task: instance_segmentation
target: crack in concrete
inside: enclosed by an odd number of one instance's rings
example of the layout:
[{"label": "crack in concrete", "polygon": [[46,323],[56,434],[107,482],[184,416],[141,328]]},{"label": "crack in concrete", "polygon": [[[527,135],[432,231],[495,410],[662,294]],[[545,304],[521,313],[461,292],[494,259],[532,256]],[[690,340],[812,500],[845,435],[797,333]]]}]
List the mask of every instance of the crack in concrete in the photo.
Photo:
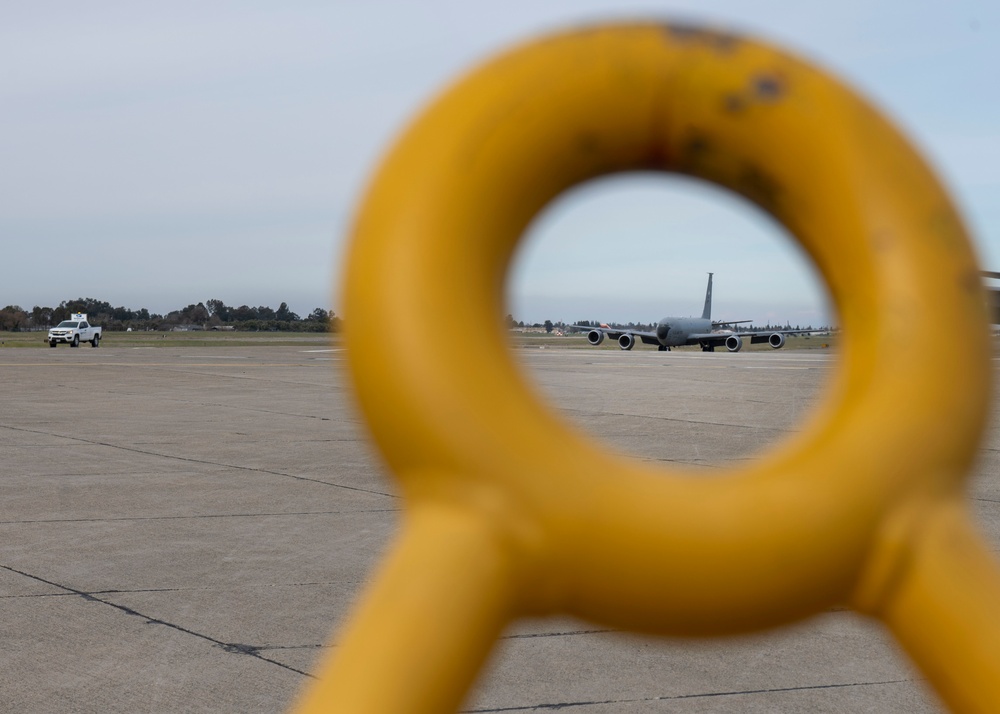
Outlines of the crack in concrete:
[{"label": "crack in concrete", "polygon": [[223,646],[224,651],[240,654],[258,655],[260,651],[279,650],[320,649],[327,646],[314,644],[306,645],[251,645],[235,643],[231,643]]},{"label": "crack in concrete", "polygon": [[608,633],[618,632],[618,630],[608,629],[597,629],[595,630],[581,630],[561,632],[534,633],[507,635],[500,638],[501,640],[535,638],[558,637]]},{"label": "crack in concrete", "polygon": [[224,642],[203,633],[198,632],[171,622],[147,615],[132,608],[102,599],[93,594],[65,585],[4,565],[0,565],[4,569],[30,579],[67,591],[67,594],[78,596],[86,601],[101,604],[112,608],[126,615],[144,620],[146,624],[160,625],[211,643],[226,652],[246,655],[313,679],[314,675],[261,655],[260,651],[266,649],[280,649],[280,647],[262,646],[258,647]]}]

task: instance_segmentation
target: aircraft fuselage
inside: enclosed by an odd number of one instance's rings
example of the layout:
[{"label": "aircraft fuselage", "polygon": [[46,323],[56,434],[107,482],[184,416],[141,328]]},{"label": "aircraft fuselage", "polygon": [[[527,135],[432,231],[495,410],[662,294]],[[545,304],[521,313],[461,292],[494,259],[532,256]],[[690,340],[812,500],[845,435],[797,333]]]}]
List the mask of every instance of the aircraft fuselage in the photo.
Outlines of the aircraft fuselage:
[{"label": "aircraft fuselage", "polygon": [[682,346],[688,343],[689,336],[695,334],[703,334],[711,332],[713,328],[711,319],[693,318],[667,317],[660,320],[656,327],[655,333],[657,341],[663,346],[668,347]]}]

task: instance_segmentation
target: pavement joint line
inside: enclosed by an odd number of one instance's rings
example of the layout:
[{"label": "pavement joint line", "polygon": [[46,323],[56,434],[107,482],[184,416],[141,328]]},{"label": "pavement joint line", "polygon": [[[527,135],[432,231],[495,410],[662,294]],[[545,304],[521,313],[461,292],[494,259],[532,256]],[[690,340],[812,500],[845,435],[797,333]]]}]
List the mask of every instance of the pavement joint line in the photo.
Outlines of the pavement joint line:
[{"label": "pavement joint line", "polygon": [[815,369],[811,367],[781,366],[763,365],[742,365],[738,368],[746,369],[787,370],[802,371]]},{"label": "pavement joint line", "polygon": [[906,679],[865,682],[839,683],[750,690],[742,690],[648,697],[623,699],[563,702],[493,708],[463,710],[462,714],[491,714],[500,712],[523,711],[558,710],[569,708],[577,708],[606,705],[638,703],[719,697],[741,696],[855,687],[879,686],[909,683],[914,680]]},{"label": "pavement joint line", "polygon": [[101,518],[65,518],[18,520],[6,520],[0,521],[0,526],[9,525],[26,525],[51,523],[91,523],[114,522],[143,521],[211,519],[234,518],[319,516],[330,515],[345,515],[383,513],[398,513],[403,509],[365,509],[338,511],[242,513],[205,514],[186,516],[181,515],[165,516],[132,516]]},{"label": "pavement joint line", "polygon": [[[354,586],[365,583],[363,580],[345,578],[336,580],[318,581],[302,581],[279,583],[244,583],[240,585],[240,589],[281,588],[290,588],[312,586],[336,586],[340,587],[345,585]],[[89,593],[95,595],[132,594],[172,592],[210,592],[220,590],[231,590],[229,586],[222,587],[216,586],[200,586],[198,587],[144,588],[97,590]]]},{"label": "pavement joint line", "polygon": [[231,374],[214,372],[202,372],[190,369],[192,367],[205,367],[230,369],[234,368],[243,369],[250,367],[256,368],[265,367],[304,367],[329,369],[326,365],[319,365],[302,362],[290,363],[255,363],[251,362],[235,364],[223,363],[190,364],[174,363],[124,363],[114,362],[92,363],[42,362],[33,363],[0,363],[0,367],[70,367],[75,369],[79,367],[120,367],[156,369],[171,373],[188,374],[217,378],[227,378],[243,380],[252,379],[259,383],[289,384],[316,388],[318,385],[335,392],[343,392],[345,388],[330,384],[320,384],[294,380],[260,379],[239,374]]},{"label": "pavement joint line", "polygon": [[182,368],[193,367],[229,368],[237,366],[241,369],[251,367],[255,368],[268,367],[311,367],[315,368],[319,366],[304,362],[282,363],[264,363],[250,362],[233,365],[225,363],[186,364],[182,363],[138,363],[116,362],[82,362],[78,363],[62,362],[36,362],[30,363],[9,362],[0,363],[0,367],[69,367],[76,369],[83,367],[118,367],[141,368],[165,368],[169,371],[198,374],[203,374],[207,376],[238,376],[236,375],[220,375],[213,373],[192,372]]},{"label": "pavement joint line", "polygon": [[[221,589],[230,590],[228,586],[224,588],[212,586],[202,587],[146,588],[94,590],[86,593],[90,596],[128,594],[204,592],[213,592]],[[356,587],[363,584],[363,581],[347,579],[332,581],[315,581],[280,583],[257,583],[241,584],[240,589],[283,588],[294,588],[316,586]],[[0,595],[0,600],[28,599],[58,597],[76,597],[80,595],[76,592],[68,591],[57,593],[31,593],[8,595]],[[18,573],[12,567],[0,565],[0,567]],[[37,577],[26,575],[26,577],[37,579]],[[53,584],[53,587],[66,588]],[[300,647],[308,647],[312,645],[304,645]]]},{"label": "pavement joint line", "polygon": [[[60,592],[58,593],[33,593],[13,595],[0,595],[0,600],[33,599],[37,599],[57,597],[77,597],[77,594],[72,592]],[[4,568],[7,566],[0,566],[0,568]]]},{"label": "pavement joint line", "polygon": [[672,417],[611,412],[597,412],[588,410],[563,408],[560,410],[568,414],[573,414],[596,418],[600,418],[608,416],[671,422],[704,426],[715,426],[728,428],[745,429],[757,431],[769,431],[784,434],[795,430],[766,427],[762,427],[755,425],[746,425],[705,421]]},{"label": "pavement joint line", "polygon": [[247,655],[310,678],[315,678],[314,675],[261,655],[259,651],[267,646],[254,647],[246,645],[223,642],[210,636],[161,619],[146,615],[132,608],[102,599],[92,594],[21,571],[6,565],[0,565],[0,567],[9,571],[51,586],[66,590],[68,594],[76,595],[89,602],[95,602],[112,608],[126,615],[143,619],[148,624],[161,625],[185,634],[210,642],[224,651],[234,653]]},{"label": "pavement joint line", "polygon": [[[286,384],[313,387],[321,386],[325,389],[341,392],[345,391],[343,387],[296,380],[262,379],[233,373],[205,372],[189,369],[191,367],[237,368],[241,369],[249,367],[293,367],[308,366],[314,368],[322,367],[319,365],[283,364],[263,364],[247,363],[236,365],[227,364],[161,365],[136,365],[137,367],[146,366],[157,366],[164,372],[179,374],[204,376],[215,379],[226,378],[241,380],[253,379],[256,383],[265,383]],[[325,371],[328,367],[322,366]]]},{"label": "pavement joint line", "polygon": [[72,436],[8,425],[0,423],[0,428],[22,432],[38,434],[67,439],[88,444],[123,450],[129,452],[181,461],[229,468],[259,473],[264,473],[302,481],[316,483],[332,487],[390,497],[399,499],[398,495],[379,491],[329,482],[324,480],[280,472],[271,470],[194,458],[161,453],[124,446]]},{"label": "pavement joint line", "polygon": [[[256,408],[213,402],[203,402],[173,397],[163,397],[160,401],[168,401],[180,404],[191,405],[201,407],[212,407],[242,411],[293,417],[307,419],[316,419],[322,421],[333,421],[333,418],[307,414],[300,414],[266,409]],[[338,422],[357,424],[361,423],[360,419],[337,419]],[[126,396],[136,396],[133,393]],[[112,391],[108,394],[117,394]]]},{"label": "pavement joint line", "polygon": [[[202,372],[190,369],[180,368],[181,365],[164,364],[156,365],[147,365],[138,364],[127,366],[144,367],[159,367],[165,372],[180,374],[206,376],[216,379],[225,378],[244,381],[251,380],[259,384],[286,384],[327,389],[333,392],[344,392],[343,387],[312,382],[295,381],[291,380],[261,379],[241,374],[236,374],[213,372]],[[321,365],[305,365],[296,363],[290,364],[261,364],[249,363],[237,365],[225,364],[186,365],[183,367],[213,367],[230,368],[237,367],[241,368],[252,367],[295,367],[302,366],[317,367]]]}]

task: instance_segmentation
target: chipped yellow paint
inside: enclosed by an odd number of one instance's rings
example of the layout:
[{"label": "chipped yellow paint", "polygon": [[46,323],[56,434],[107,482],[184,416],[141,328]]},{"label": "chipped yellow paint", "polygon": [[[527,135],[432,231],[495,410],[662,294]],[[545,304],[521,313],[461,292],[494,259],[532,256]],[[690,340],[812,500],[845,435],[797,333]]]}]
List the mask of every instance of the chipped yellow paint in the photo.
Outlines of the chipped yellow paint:
[{"label": "chipped yellow paint", "polygon": [[[567,613],[617,628],[676,635],[708,636],[776,626],[846,603],[886,624],[950,707],[967,712],[1000,712],[1000,571],[967,514],[962,488],[987,415],[990,371],[986,315],[975,256],[950,199],[915,151],[876,110],[827,74],[775,48],[750,40],[688,27],[636,23],[571,32],[524,45],[475,70],[432,104],[403,135],[378,171],[357,217],[346,269],[344,301],[348,361],[360,408],[406,499],[402,530],[300,705],[301,712],[454,712],[504,625],[520,615]],[[536,394],[514,363],[502,327],[504,280],[512,252],[530,219],[558,193],[592,177],[628,169],[681,172],[730,188],[775,216],[807,250],[826,279],[844,329],[836,375],[801,431],[752,463],[707,480],[684,470],[620,459],[568,424]],[[938,342],[933,349],[906,349],[914,325],[945,325],[962,339]],[[436,325],[476,326],[483,334],[459,348],[427,334],[428,319]]]}]

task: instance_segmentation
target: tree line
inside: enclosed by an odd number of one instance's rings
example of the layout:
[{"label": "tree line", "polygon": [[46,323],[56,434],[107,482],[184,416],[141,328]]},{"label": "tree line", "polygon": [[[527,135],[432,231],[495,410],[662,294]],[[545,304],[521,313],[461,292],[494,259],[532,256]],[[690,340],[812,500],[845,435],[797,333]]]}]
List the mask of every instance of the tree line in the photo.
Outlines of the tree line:
[{"label": "tree line", "polygon": [[265,306],[252,307],[247,305],[236,307],[226,305],[222,300],[212,299],[169,312],[164,315],[151,313],[145,308],[135,310],[124,307],[113,307],[110,303],[92,298],[79,298],[62,302],[56,307],[33,306],[30,311],[14,304],[0,309],[0,330],[7,331],[45,330],[70,318],[73,313],[86,313],[90,322],[108,331],[141,330],[172,330],[178,328],[219,329],[224,328],[252,331],[337,332],[342,320],[330,311],[318,307],[304,318],[293,312],[284,301],[277,309]]},{"label": "tree line", "polygon": [[[605,323],[595,320],[580,320],[576,322],[567,324],[561,321],[557,322],[547,320],[543,323],[527,323],[515,319],[512,315],[508,314],[505,319],[507,327],[511,329],[520,328],[543,328],[550,333],[556,329],[563,331],[572,327],[599,327]],[[765,332],[769,331],[794,330],[825,332],[836,330],[838,328],[827,325],[816,327],[809,325],[804,326],[797,324],[793,326],[789,323],[782,325],[773,325],[769,323],[764,325],[749,324],[745,326],[733,325],[731,326],[745,332],[756,331]],[[656,330],[658,323],[642,323],[630,322],[626,323],[612,322],[607,325],[612,329],[651,332]],[[725,324],[720,324],[720,328],[726,328]]]},{"label": "tree line", "polygon": [[[828,325],[814,327],[810,324],[803,326],[799,324],[793,325],[787,322],[782,325],[769,323],[762,325],[750,323],[746,325],[719,323],[719,327],[723,329],[730,327],[737,331],[758,331],[762,332],[786,330],[797,330],[821,332],[833,331],[838,328]],[[654,331],[659,323],[628,323],[610,322],[608,326],[614,329],[627,329],[650,332]],[[599,327],[603,324],[595,320],[583,320],[573,324],[580,326]]]}]

